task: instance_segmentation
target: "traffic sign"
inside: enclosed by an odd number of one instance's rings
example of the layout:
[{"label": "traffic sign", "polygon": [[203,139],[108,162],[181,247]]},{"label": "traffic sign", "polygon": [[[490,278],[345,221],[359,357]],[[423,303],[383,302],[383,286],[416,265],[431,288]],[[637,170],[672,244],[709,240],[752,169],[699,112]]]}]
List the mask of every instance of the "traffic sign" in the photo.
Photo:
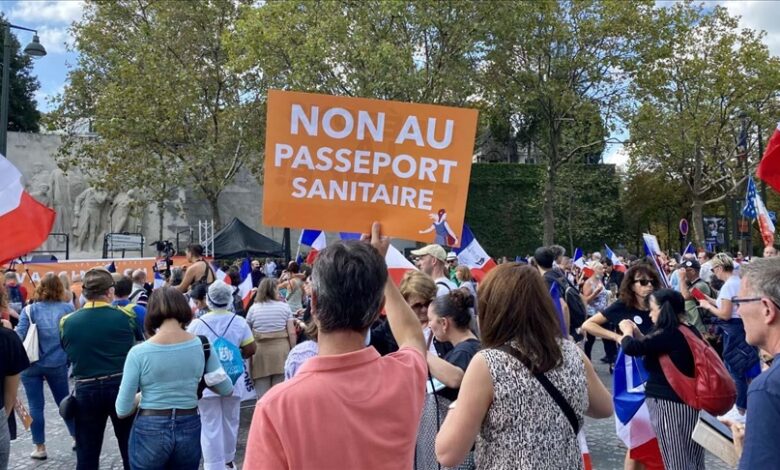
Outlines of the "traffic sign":
[{"label": "traffic sign", "polygon": [[680,220],[679,224],[679,228],[680,232],[683,236],[687,236],[687,235],[689,231],[689,225],[688,220],[684,218]]}]

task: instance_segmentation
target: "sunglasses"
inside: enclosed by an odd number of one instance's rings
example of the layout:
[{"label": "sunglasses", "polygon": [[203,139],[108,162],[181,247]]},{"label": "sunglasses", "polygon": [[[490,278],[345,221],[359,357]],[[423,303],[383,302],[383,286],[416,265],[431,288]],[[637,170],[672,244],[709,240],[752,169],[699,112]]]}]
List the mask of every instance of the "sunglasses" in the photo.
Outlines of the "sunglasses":
[{"label": "sunglasses", "polygon": [[644,279],[636,279],[632,282],[637,283],[638,283],[642,286],[645,286],[652,285],[653,281],[652,280]]},{"label": "sunglasses", "polygon": [[428,308],[431,303],[432,302],[418,302],[416,303],[411,305],[410,307],[414,310],[420,310],[426,308]]}]

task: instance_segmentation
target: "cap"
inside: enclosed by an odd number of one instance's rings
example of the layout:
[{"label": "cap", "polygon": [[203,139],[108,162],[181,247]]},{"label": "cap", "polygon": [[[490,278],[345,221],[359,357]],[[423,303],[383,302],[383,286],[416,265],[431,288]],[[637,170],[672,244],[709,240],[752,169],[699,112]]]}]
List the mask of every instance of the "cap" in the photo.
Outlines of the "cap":
[{"label": "cap", "polygon": [[414,256],[418,256],[429,255],[443,262],[447,260],[447,254],[445,250],[439,245],[435,244],[431,244],[417,250],[412,250],[411,253]]},{"label": "cap", "polygon": [[207,296],[206,296],[208,305],[213,308],[218,309],[225,309],[232,303],[233,297],[233,288],[229,285],[222,281],[218,280],[209,285]]},{"label": "cap", "polygon": [[457,254],[454,252],[449,252],[448,254],[447,252],[446,260],[449,261],[453,261],[457,260]]},{"label": "cap", "polygon": [[114,279],[111,273],[104,268],[92,268],[85,273],[83,277],[83,289],[90,292],[101,293],[106,291],[115,285]]},{"label": "cap", "polygon": [[687,269],[690,268],[698,271],[701,267],[699,262],[695,259],[685,259],[681,264],[681,266]]}]

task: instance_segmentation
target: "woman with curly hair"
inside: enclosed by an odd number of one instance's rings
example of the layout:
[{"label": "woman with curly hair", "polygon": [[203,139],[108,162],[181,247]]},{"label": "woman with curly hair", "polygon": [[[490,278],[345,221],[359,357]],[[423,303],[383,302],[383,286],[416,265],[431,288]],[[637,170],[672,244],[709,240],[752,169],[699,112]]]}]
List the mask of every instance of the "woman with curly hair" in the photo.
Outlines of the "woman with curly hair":
[{"label": "woman with curly hair", "polygon": [[[37,287],[34,297],[36,301],[23,309],[16,332],[23,341],[26,337],[31,324],[37,325],[39,348],[39,359],[23,372],[21,380],[28,398],[29,409],[32,420],[32,439],[36,447],[30,457],[37,460],[45,460],[47,456],[45,442],[44,399],[43,386],[44,380],[48,385],[57,405],[70,393],[67,374],[67,356],[61,345],[59,330],[59,325],[62,318],[74,310],[72,303],[63,301],[65,291],[59,277],[53,273],[48,273],[42,279]],[[65,420],[71,436],[76,435],[73,420]]]},{"label": "woman with curly hair", "polygon": [[15,327],[18,323],[19,319],[19,313],[13,309],[9,305],[9,297],[7,292],[4,286],[0,282],[0,320],[8,322],[11,328]]}]

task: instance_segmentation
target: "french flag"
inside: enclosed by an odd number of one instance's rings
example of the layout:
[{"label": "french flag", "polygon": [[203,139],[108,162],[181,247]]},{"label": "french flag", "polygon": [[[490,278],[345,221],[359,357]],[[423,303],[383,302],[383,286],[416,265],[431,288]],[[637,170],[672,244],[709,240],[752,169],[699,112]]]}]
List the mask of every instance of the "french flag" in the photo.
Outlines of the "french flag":
[{"label": "french flag", "polygon": [[457,255],[459,263],[470,268],[472,275],[478,283],[480,282],[488,272],[496,266],[495,262],[485,251],[478,242],[470,228],[467,224],[463,224],[463,228],[460,248],[454,250]]},{"label": "french flag", "polygon": [[[406,273],[410,271],[417,270],[416,266],[412,263],[396,248],[392,245],[390,245],[385,259],[389,275],[396,286],[400,285],[401,281]],[[339,237],[343,240],[359,240],[361,235],[357,233],[341,232]]]},{"label": "french flag", "polygon": [[2,234],[2,243],[0,243],[0,265],[8,262],[40,247],[46,240],[55,221],[56,212],[36,200],[24,190],[21,180],[22,175],[16,167],[4,156],[0,155],[0,230]]},{"label": "french flag", "polygon": [[626,266],[621,262],[616,254],[605,244],[606,256],[612,261],[614,270],[620,272],[626,272]]},{"label": "french flag", "polygon": [[325,233],[320,230],[314,230],[306,229],[301,232],[299,240],[299,245],[306,245],[312,248],[311,249],[305,261],[309,265],[313,264],[317,256],[318,252],[325,248],[327,244]]},{"label": "french flag", "polygon": [[652,427],[645,401],[644,382],[643,377],[648,377],[641,359],[627,356],[620,349],[615,365],[613,380],[613,398],[616,421],[616,429],[618,436],[630,450],[630,457],[641,462],[649,469],[664,469],[656,435]]},{"label": "french flag", "polygon": [[693,242],[689,242],[686,247],[683,253],[683,255],[691,254],[696,255],[696,250],[692,243]]},{"label": "french flag", "polygon": [[241,265],[240,272],[241,278],[242,280],[238,287],[238,293],[243,303],[246,311],[252,299],[253,290],[251,271],[251,262],[249,258],[245,258]]},{"label": "french flag", "polygon": [[221,268],[217,267],[213,265],[212,264],[215,275],[216,280],[222,281],[223,282],[229,285],[232,283],[230,278]]},{"label": "french flag", "polygon": [[579,268],[579,269],[583,269],[585,266],[585,260],[583,251],[579,248],[576,248],[573,255],[573,264]]},{"label": "french flag", "polygon": [[163,277],[159,272],[155,271],[154,274],[153,286],[153,290],[155,290],[164,286],[165,282],[164,278]]}]

